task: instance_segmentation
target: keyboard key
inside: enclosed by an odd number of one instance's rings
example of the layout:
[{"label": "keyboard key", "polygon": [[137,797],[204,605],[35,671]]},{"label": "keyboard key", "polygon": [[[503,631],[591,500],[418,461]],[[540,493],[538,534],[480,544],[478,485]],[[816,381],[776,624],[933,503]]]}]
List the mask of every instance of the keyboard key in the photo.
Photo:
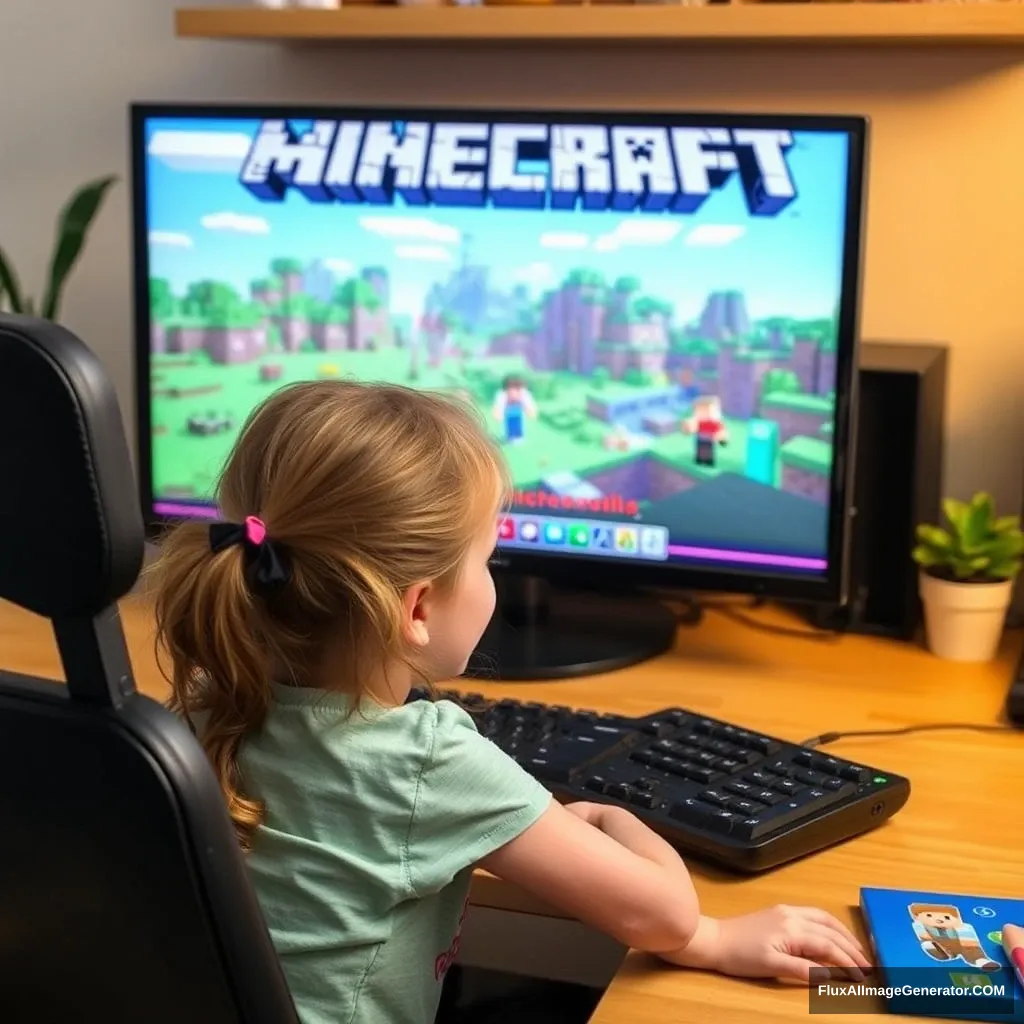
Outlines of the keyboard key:
[{"label": "keyboard key", "polygon": [[700,750],[695,753],[690,759],[695,763],[707,765],[711,765],[715,763],[717,759],[716,755],[708,751]]},{"label": "keyboard key", "polygon": [[839,774],[841,778],[860,783],[867,782],[872,776],[872,772],[868,769],[864,767],[856,765],[847,765],[840,769]]},{"label": "keyboard key", "polygon": [[737,747],[731,743],[716,739],[708,743],[706,748],[714,753],[724,756],[731,756],[737,752]]},{"label": "keyboard key", "polygon": [[654,761],[655,757],[649,750],[639,750],[631,752],[629,756],[631,760],[635,761],[642,764],[650,764]]},{"label": "keyboard key", "polygon": [[721,809],[694,799],[686,799],[675,804],[670,810],[669,815],[678,821],[721,834],[729,834],[735,825],[743,820],[740,816],[727,810]]},{"label": "keyboard key", "polygon": [[813,764],[814,756],[809,750],[801,749],[793,755],[792,760],[794,764],[810,768],[809,767]]},{"label": "keyboard key", "polygon": [[821,787],[826,781],[828,776],[821,772],[812,770],[803,770],[795,772],[795,778],[799,781],[811,786]]},{"label": "keyboard key", "polygon": [[604,792],[608,796],[622,800],[629,800],[632,794],[632,788],[625,784],[619,783],[607,785]]},{"label": "keyboard key", "polygon": [[762,760],[761,755],[755,752],[740,750],[733,754],[732,758],[748,766],[756,764]]},{"label": "keyboard key", "polygon": [[720,790],[712,789],[708,789],[700,794],[700,799],[708,803],[721,807],[727,806],[730,800],[729,794]]},{"label": "keyboard key", "polygon": [[791,779],[779,779],[774,782],[772,788],[783,794],[792,795],[797,793],[804,788],[801,784]]},{"label": "keyboard key", "polygon": [[728,773],[734,772],[747,766],[746,764],[732,758],[721,757],[710,763],[709,767]]},{"label": "keyboard key", "polygon": [[693,725],[693,731],[698,734],[710,736],[714,731],[716,723],[708,719],[698,719]]},{"label": "keyboard key", "polygon": [[764,808],[759,806],[751,800],[744,799],[737,797],[732,797],[726,805],[728,809],[745,817],[755,816]]},{"label": "keyboard key", "polygon": [[732,794],[744,797],[748,797],[757,790],[757,786],[753,783],[741,780],[734,780],[725,784],[723,788]]},{"label": "keyboard key", "polygon": [[707,767],[691,765],[687,765],[683,773],[684,777],[694,781],[707,784],[713,780],[720,777],[720,774]]},{"label": "keyboard key", "polygon": [[[576,772],[576,767],[570,762],[552,761],[542,757],[533,757],[523,760],[523,767],[539,781],[564,784],[571,782]],[[515,754],[515,747],[512,743],[506,746],[506,753]]]},{"label": "keyboard key", "polygon": [[785,796],[779,792],[768,789],[754,790],[750,798],[764,805],[772,806],[784,800]]},{"label": "keyboard key", "polygon": [[745,745],[763,756],[769,756],[777,752],[781,748],[779,743],[764,736],[754,735]]},{"label": "keyboard key", "polygon": [[658,801],[654,793],[647,791],[634,791],[629,798],[629,802],[634,805],[647,809],[651,809],[655,807]]},{"label": "keyboard key", "polygon": [[838,794],[818,789],[808,788],[792,798],[764,811],[757,815],[745,818],[735,824],[730,830],[733,835],[750,840],[754,840],[786,826],[805,819],[836,802],[839,798]]},{"label": "keyboard key", "polygon": [[834,777],[827,777],[821,787],[825,789],[835,791],[842,790],[848,787],[849,784],[840,778]]},{"label": "keyboard key", "polygon": [[669,816],[679,821],[700,827],[705,827],[714,808],[693,798],[688,798],[675,804],[670,808]]},{"label": "keyboard key", "polygon": [[846,767],[845,763],[833,757],[825,755],[817,755],[813,760],[811,767],[816,770],[832,775],[839,775],[844,767]]},{"label": "keyboard key", "polygon": [[744,775],[745,780],[756,785],[765,786],[770,786],[778,777],[769,772],[759,768],[749,772]]}]

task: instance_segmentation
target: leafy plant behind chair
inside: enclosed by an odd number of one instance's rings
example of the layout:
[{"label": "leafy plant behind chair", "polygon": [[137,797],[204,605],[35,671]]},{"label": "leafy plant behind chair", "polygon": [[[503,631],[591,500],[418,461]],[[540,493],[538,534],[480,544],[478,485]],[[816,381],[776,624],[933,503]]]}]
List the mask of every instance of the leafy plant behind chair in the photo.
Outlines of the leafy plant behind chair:
[{"label": "leafy plant behind chair", "polygon": [[943,511],[949,524],[948,530],[933,524],[923,524],[917,527],[917,544],[912,553],[913,560],[926,572],[936,577],[962,583],[992,583],[1017,578],[1024,553],[1024,540],[1018,516],[996,517],[993,500],[987,493],[979,492],[969,502],[947,499],[943,501]]},{"label": "leafy plant behind chair", "polygon": [[0,247],[0,304],[5,298],[10,312],[38,316],[53,321],[58,318],[65,286],[80,256],[92,224],[110,187],[117,181],[117,176],[107,176],[88,183],[77,190],[64,205],[58,218],[55,242],[42,302],[37,308],[34,299],[24,293],[12,262]]}]

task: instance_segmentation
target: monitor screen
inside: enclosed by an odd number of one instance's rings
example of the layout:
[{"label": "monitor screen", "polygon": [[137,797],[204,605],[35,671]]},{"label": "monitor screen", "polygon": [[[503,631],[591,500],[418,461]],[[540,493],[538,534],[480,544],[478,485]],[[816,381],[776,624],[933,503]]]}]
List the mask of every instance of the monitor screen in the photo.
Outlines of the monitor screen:
[{"label": "monitor screen", "polygon": [[140,462],[148,514],[165,519],[214,515],[215,481],[241,425],[255,405],[286,382],[343,376],[444,390],[474,402],[505,452],[515,483],[513,502],[499,529],[499,550],[537,566],[575,560],[604,566],[782,580],[834,581],[844,530],[845,458],[857,304],[864,126],[860,119],[722,115],[188,107],[135,107],[133,114],[138,289]]}]

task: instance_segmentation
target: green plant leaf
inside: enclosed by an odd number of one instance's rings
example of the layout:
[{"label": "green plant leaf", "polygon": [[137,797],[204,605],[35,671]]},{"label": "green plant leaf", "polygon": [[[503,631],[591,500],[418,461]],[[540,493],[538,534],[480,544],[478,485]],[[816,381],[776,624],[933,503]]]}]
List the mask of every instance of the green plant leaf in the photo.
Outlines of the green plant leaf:
[{"label": "green plant leaf", "polygon": [[962,530],[962,525],[968,513],[969,509],[968,505],[960,500],[948,498],[943,500],[942,505],[943,512],[955,532],[958,533]]},{"label": "green plant leaf", "polygon": [[920,542],[934,549],[941,551],[951,551],[953,547],[953,538],[949,532],[939,527],[927,524],[923,524],[917,527],[917,537]]},{"label": "green plant leaf", "polygon": [[18,278],[13,266],[2,249],[0,249],[0,295],[6,294],[11,312],[17,314],[24,312],[22,295]]},{"label": "green plant leaf", "polygon": [[1019,573],[1021,568],[1019,560],[1005,560],[1007,561],[995,562],[989,566],[987,573],[988,576],[995,579],[1015,579]]},{"label": "green plant leaf", "polygon": [[88,183],[73,194],[60,213],[52,258],[41,311],[43,317],[54,321],[58,315],[65,284],[79,257],[92,223],[101,206],[107,191],[117,181],[117,177],[112,175]]},{"label": "green plant leaf", "polygon": [[919,545],[912,550],[912,559],[919,565],[924,568],[929,568],[941,563],[945,560],[930,547],[923,545]]},{"label": "green plant leaf", "polygon": [[961,540],[966,553],[975,553],[983,549],[993,520],[993,504],[990,496],[982,493],[974,496],[961,522]]},{"label": "green plant leaf", "polygon": [[1019,516],[1011,515],[997,518],[994,522],[992,527],[993,531],[1000,534],[1007,533],[1011,533],[1019,529],[1021,520]]}]

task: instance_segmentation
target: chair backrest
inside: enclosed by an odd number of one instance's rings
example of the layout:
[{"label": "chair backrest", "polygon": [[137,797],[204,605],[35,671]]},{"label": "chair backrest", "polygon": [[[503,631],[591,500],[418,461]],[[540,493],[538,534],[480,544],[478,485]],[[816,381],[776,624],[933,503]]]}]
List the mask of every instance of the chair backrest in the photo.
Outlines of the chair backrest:
[{"label": "chair backrest", "polygon": [[49,1023],[96,1020],[109,1024],[298,1024],[295,1009],[248,878],[215,777],[200,746],[178,717],[136,690],[116,604],[134,585],[143,560],[144,530],[116,396],[100,362],[81,340],[58,325],[0,314],[0,597],[52,620],[68,684],[0,673],[0,1021]]}]

